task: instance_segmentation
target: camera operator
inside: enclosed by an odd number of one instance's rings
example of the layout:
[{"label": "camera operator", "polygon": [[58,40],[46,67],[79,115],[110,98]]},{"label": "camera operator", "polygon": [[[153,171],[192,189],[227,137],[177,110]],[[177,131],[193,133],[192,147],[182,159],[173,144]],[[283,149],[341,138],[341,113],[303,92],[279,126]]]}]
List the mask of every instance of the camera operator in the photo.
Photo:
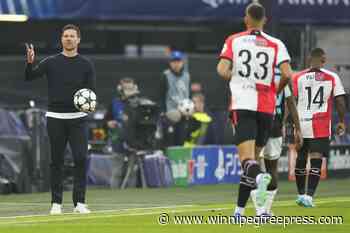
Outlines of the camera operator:
[{"label": "camera operator", "polygon": [[110,132],[109,136],[111,137],[114,151],[121,153],[130,152],[130,150],[134,150],[153,149],[155,142],[155,134],[157,126],[159,108],[155,103],[148,99],[140,96],[140,93],[137,85],[132,78],[122,78],[117,87],[119,96],[113,99],[112,103],[105,117],[107,126]]},{"label": "camera operator", "polygon": [[128,77],[120,79],[116,88],[117,96],[113,99],[111,104],[105,116],[106,125],[108,129],[108,134],[109,140],[112,145],[113,151],[119,153],[123,153],[126,151],[123,147],[123,142],[121,137],[123,129],[123,122],[125,117],[124,113],[126,104],[128,103],[128,98],[132,97],[139,94],[138,88],[133,79]]},{"label": "camera operator", "polygon": [[155,150],[157,146],[156,133],[158,122],[159,112],[159,108],[156,103],[146,98],[140,97],[137,85],[133,82],[127,82],[121,90],[121,98],[123,102],[123,108],[120,138],[119,141],[123,151],[128,157],[128,167],[120,188],[124,189],[127,185],[132,173],[134,173],[136,164],[140,169],[142,187],[147,187],[143,167],[143,155],[149,151]]}]

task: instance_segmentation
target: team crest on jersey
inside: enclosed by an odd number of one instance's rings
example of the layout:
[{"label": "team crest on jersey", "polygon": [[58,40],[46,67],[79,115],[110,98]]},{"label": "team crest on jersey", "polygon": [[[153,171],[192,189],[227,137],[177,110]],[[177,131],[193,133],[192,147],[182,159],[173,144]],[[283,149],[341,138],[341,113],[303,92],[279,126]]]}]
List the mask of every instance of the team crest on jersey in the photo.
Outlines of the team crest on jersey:
[{"label": "team crest on jersey", "polygon": [[323,81],[324,79],[324,74],[322,73],[317,72],[315,75],[315,80],[318,81]]}]

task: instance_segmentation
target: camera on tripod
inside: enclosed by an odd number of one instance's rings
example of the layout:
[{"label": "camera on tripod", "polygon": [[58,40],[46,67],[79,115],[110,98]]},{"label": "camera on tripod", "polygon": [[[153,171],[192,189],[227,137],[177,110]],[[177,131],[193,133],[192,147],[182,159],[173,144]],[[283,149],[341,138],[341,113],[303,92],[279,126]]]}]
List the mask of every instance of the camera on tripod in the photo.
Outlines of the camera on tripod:
[{"label": "camera on tripod", "polygon": [[157,149],[157,143],[156,134],[158,122],[159,114],[160,110],[158,105],[154,102],[144,97],[135,96],[128,99],[125,109],[124,128],[125,141],[129,147],[130,147],[134,150],[152,150]]}]

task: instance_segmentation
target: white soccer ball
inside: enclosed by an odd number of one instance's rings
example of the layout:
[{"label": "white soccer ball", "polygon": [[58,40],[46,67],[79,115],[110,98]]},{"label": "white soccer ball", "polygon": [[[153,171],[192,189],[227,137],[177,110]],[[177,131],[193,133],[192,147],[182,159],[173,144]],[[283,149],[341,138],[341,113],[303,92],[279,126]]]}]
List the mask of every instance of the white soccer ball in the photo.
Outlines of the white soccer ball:
[{"label": "white soccer ball", "polygon": [[85,88],[77,91],[74,95],[73,99],[74,105],[79,111],[88,113],[93,112],[95,111],[97,104],[97,97],[95,93],[92,90]]},{"label": "white soccer ball", "polygon": [[187,116],[191,116],[194,112],[194,104],[192,100],[188,99],[184,99],[181,101],[180,102],[178,106],[178,110],[181,112],[182,115]]}]

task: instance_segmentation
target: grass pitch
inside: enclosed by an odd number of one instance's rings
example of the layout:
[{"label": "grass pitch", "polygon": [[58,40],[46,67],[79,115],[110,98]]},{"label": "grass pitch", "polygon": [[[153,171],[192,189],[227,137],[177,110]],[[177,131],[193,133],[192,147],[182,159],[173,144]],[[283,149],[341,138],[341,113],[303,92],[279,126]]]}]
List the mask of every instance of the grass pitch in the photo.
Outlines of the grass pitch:
[{"label": "grass pitch", "polygon": [[[164,232],[208,232],[212,233],[227,232],[294,232],[332,232],[350,232],[350,184],[349,179],[336,180],[332,179],[320,183],[315,200],[316,208],[306,209],[295,205],[296,191],[295,184],[291,182],[281,182],[279,191],[273,209],[275,216],[309,216],[317,220],[322,216],[340,216],[342,221],[337,224],[291,224],[287,225],[279,224],[247,224],[241,226],[237,224],[212,224],[208,221],[211,216],[231,216],[237,192],[237,185],[222,185],[196,186],[184,188],[138,189],[114,190],[97,188],[89,188],[87,195],[89,207],[94,213],[87,215],[72,214],[71,193],[67,191],[64,196],[64,214],[59,216],[47,216],[50,206],[50,193],[12,195],[0,196],[0,233],[76,233],[108,233],[112,232],[129,233],[147,232],[151,233]],[[254,211],[250,203],[247,209],[247,215],[254,215]],[[167,224],[160,225],[159,221],[168,221]]]}]

